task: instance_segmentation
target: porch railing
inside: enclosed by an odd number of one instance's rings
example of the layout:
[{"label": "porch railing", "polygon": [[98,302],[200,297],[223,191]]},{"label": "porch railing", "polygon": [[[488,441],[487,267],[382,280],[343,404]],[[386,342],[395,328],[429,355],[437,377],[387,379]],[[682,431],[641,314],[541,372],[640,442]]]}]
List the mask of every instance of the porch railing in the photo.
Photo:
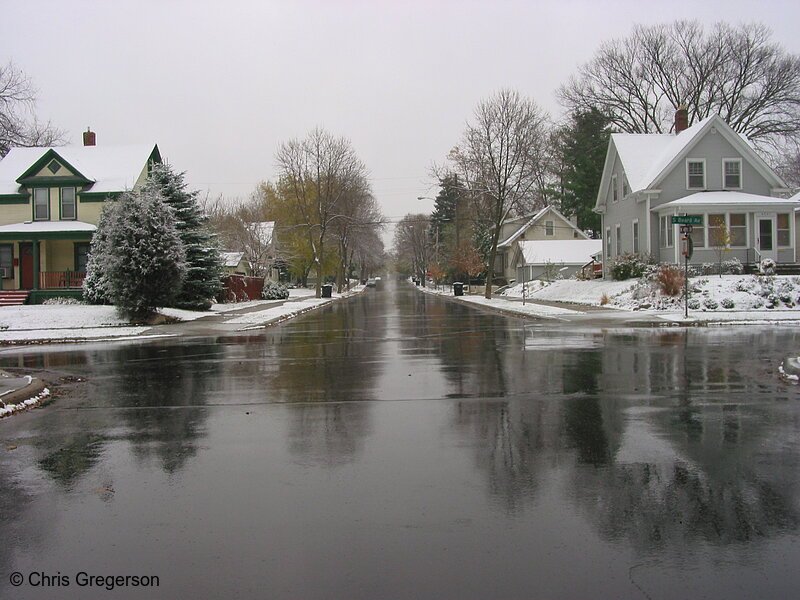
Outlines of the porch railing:
[{"label": "porch railing", "polygon": [[77,288],[81,287],[86,276],[86,272],[68,271],[57,271],[53,272],[40,272],[40,289],[54,289]]}]

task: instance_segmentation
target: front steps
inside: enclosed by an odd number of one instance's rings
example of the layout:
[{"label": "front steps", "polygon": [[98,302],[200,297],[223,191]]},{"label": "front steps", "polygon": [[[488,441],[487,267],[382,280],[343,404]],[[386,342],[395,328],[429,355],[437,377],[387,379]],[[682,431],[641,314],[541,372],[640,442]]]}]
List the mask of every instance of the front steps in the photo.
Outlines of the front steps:
[{"label": "front steps", "polygon": [[5,290],[0,292],[0,307],[5,306],[17,306],[24,305],[27,301],[30,291],[28,290]]}]

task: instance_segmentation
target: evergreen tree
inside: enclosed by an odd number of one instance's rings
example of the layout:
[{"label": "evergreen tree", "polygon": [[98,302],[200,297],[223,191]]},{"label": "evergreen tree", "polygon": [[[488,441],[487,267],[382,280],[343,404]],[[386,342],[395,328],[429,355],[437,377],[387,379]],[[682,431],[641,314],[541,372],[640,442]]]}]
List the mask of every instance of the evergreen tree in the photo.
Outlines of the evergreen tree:
[{"label": "evergreen tree", "polygon": [[594,237],[598,237],[601,227],[600,215],[593,212],[602,175],[610,134],[609,119],[598,110],[594,108],[587,111],[578,111],[572,114],[570,122],[562,132],[561,162],[564,166],[561,175],[561,188],[560,201],[561,211],[567,216],[577,216],[578,227],[583,230],[591,230]]},{"label": "evergreen tree", "polygon": [[185,251],[187,266],[186,277],[181,291],[174,301],[174,306],[194,310],[205,310],[209,308],[212,300],[221,289],[222,263],[214,238],[208,226],[209,217],[203,212],[197,199],[199,193],[195,191],[188,191],[183,173],[176,173],[171,166],[166,164],[155,164],[143,189],[147,194],[158,194],[173,211],[175,217],[177,230]]},{"label": "evergreen tree", "polygon": [[100,295],[115,305],[121,314],[135,321],[142,321],[152,315],[157,307],[169,305],[180,291],[186,272],[185,253],[177,229],[173,213],[157,195],[142,191],[124,193],[119,200],[106,206],[93,241],[87,277],[93,282]]},{"label": "evergreen tree", "polygon": [[86,274],[83,284],[83,294],[84,300],[92,304],[108,304],[109,302],[104,267],[107,258],[110,254],[110,248],[107,233],[110,226],[109,222],[113,211],[104,209],[100,216],[96,231],[92,238]]}]

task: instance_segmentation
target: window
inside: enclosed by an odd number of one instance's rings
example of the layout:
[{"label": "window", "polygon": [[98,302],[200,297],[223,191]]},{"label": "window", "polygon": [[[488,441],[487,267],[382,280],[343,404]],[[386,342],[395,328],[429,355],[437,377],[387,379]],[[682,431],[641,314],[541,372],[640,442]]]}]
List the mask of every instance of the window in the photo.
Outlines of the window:
[{"label": "window", "polygon": [[723,185],[724,189],[741,189],[741,159],[723,159]]},{"label": "window", "polygon": [[787,247],[791,246],[790,229],[790,215],[785,213],[777,214],[777,242],[779,247]]},{"label": "window", "polygon": [[33,190],[34,206],[34,220],[49,220],[49,189],[45,188],[36,188]]},{"label": "window", "polygon": [[729,242],[726,238],[727,228],[725,214],[710,214],[708,217],[708,242],[710,247],[714,248],[727,247]]},{"label": "window", "polygon": [[554,222],[551,220],[546,220],[545,223],[545,235],[548,236],[554,236]]},{"label": "window", "polygon": [[87,269],[90,247],[90,243],[82,242],[80,243],[75,243],[74,247],[75,253],[75,271],[85,273]]},{"label": "window", "polygon": [[612,201],[617,202],[619,198],[617,180],[617,174],[613,174],[611,179],[611,183]]},{"label": "window", "polygon": [[747,235],[746,214],[741,214],[730,214],[729,219],[730,247],[747,247]]},{"label": "window", "polygon": [[622,254],[622,244],[621,227],[618,223],[615,227],[616,243],[616,255]]},{"label": "window", "polygon": [[689,159],[687,162],[687,189],[705,189],[706,186],[705,181],[705,160],[695,160]]},{"label": "window", "polygon": [[674,239],[673,240],[674,232],[674,228],[671,222],[671,215],[661,216],[659,222],[660,225],[659,234],[660,243],[659,244],[661,248],[668,248],[673,247]]},{"label": "window", "polygon": [[634,220],[632,224],[632,247],[633,253],[639,253],[639,224],[638,220]]},{"label": "window", "polygon": [[606,257],[610,259],[612,257],[611,236],[611,229],[607,227],[606,232],[606,241],[605,245],[606,249]]},{"label": "window", "polygon": [[76,188],[72,187],[61,188],[60,192],[61,206],[61,220],[73,220],[77,218],[76,211]]},{"label": "window", "polygon": [[0,276],[3,278],[13,278],[13,244],[0,244]]},{"label": "window", "polygon": [[622,182],[622,190],[623,198],[628,196],[630,192],[627,181],[623,175]]},{"label": "window", "polygon": [[701,224],[692,226],[693,230],[690,236],[693,242],[694,248],[701,248],[705,247],[705,220],[703,215],[689,215],[692,216],[696,216],[701,218]]}]

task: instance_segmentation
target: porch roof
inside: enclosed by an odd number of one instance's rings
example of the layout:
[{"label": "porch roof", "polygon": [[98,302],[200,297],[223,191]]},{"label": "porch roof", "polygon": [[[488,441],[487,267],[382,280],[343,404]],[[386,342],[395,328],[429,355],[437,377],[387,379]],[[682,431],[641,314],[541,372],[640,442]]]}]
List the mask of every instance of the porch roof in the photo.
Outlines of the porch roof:
[{"label": "porch roof", "polygon": [[91,237],[97,228],[94,224],[78,221],[28,221],[24,222],[0,226],[0,239],[6,240],[49,239],[70,239]]},{"label": "porch roof", "polygon": [[708,192],[699,192],[686,197],[671,201],[654,208],[655,211],[661,213],[665,211],[700,209],[706,208],[719,209],[729,208],[739,210],[747,210],[762,211],[771,209],[778,210],[794,209],[800,207],[800,199],[785,199],[731,191],[712,191]]}]

